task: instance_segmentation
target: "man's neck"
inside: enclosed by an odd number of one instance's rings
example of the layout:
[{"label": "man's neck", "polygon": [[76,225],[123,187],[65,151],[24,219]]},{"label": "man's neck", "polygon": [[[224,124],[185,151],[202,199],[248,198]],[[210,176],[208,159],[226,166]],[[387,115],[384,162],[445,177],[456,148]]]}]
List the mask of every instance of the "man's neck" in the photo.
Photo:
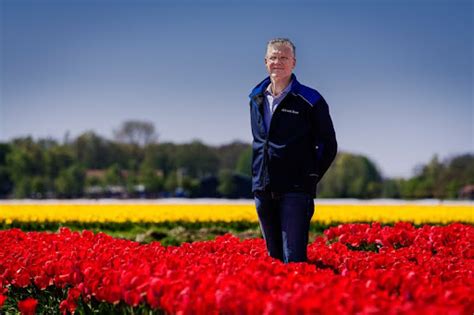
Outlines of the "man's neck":
[{"label": "man's neck", "polygon": [[291,76],[289,77],[278,80],[271,78],[271,91],[274,96],[276,96],[280,95],[283,90],[288,86],[291,80]]}]

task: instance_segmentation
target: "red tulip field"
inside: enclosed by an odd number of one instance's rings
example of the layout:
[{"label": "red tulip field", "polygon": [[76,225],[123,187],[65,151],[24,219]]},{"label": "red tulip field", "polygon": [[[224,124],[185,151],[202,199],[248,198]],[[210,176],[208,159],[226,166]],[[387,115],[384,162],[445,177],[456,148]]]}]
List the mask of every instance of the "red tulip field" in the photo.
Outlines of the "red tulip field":
[{"label": "red tulip field", "polygon": [[454,223],[444,226],[426,226],[415,227],[409,223],[399,223],[389,226],[373,224],[345,224],[327,228],[323,235],[311,240],[308,249],[309,262],[284,264],[267,256],[264,240],[256,238],[242,240],[229,234],[207,241],[184,243],[179,246],[164,246],[157,242],[143,244],[89,231],[75,232],[63,227],[57,233],[43,232],[24,232],[18,229],[0,230],[0,310],[8,313],[19,309],[23,314],[46,313],[61,313],[200,314],[474,314],[474,226],[467,224]]}]

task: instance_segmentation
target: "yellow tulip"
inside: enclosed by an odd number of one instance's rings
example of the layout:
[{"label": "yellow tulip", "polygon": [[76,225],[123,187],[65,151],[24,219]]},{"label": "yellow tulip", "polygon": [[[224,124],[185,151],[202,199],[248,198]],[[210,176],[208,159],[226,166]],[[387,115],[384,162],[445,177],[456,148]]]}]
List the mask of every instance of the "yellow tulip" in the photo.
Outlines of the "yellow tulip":
[{"label": "yellow tulip", "polygon": [[[250,203],[195,204],[141,203],[105,204],[101,203],[67,204],[63,203],[53,204],[4,203],[0,205],[0,221],[7,225],[16,222],[60,222],[64,223],[72,221],[86,222],[145,222],[156,223],[168,221],[206,222],[221,221],[227,222],[242,221],[258,222],[254,204]],[[434,205],[416,204],[355,204],[320,204],[316,203],[315,212],[312,221],[324,224],[358,222],[370,222],[377,221],[383,223],[406,221],[418,224],[427,223],[443,223],[455,222],[474,223],[473,206],[468,204],[438,204]]]}]

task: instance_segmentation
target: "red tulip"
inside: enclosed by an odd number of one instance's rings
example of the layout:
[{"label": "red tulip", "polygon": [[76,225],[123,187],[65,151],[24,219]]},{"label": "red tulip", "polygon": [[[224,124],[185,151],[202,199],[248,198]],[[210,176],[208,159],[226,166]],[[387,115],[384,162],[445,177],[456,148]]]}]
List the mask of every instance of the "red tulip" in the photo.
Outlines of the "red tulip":
[{"label": "red tulip", "polygon": [[18,302],[18,308],[21,313],[21,314],[28,315],[34,315],[36,311],[36,309],[38,302],[36,299],[32,298],[28,298],[24,300]]},{"label": "red tulip", "polygon": [[113,238],[103,233],[94,234],[90,231],[76,232],[63,228],[57,233],[25,232],[15,229],[0,232],[0,280],[0,294],[6,294],[8,286],[26,287],[34,283],[40,290],[52,285],[63,288],[70,287],[67,298],[59,304],[61,313],[74,312],[79,298],[86,302],[92,299],[116,304],[121,301],[133,306],[145,303],[169,313],[196,314],[260,314],[317,313],[402,314],[443,313],[473,314],[474,308],[474,253],[474,229],[473,225],[453,224],[445,226],[424,226],[418,229],[407,223],[399,223],[392,227],[374,224],[346,224],[328,229],[308,246],[308,263],[285,264],[268,257],[263,239],[240,240],[228,234],[211,241],[190,243],[166,247],[157,242],[145,245],[130,241]]},{"label": "red tulip", "polygon": [[4,303],[7,298],[7,296],[1,295],[0,296],[0,308],[2,307]]}]

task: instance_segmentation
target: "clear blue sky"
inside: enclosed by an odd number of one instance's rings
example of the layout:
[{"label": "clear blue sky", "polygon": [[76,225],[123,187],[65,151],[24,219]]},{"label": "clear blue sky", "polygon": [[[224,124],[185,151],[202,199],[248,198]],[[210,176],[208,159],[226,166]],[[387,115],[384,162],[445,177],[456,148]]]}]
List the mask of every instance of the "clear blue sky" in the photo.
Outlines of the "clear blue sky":
[{"label": "clear blue sky", "polygon": [[290,37],[297,46],[297,62],[295,73],[301,82],[317,89],[328,101],[335,126],[340,150],[363,154],[375,161],[384,176],[411,176],[415,165],[429,161],[435,153],[442,159],[458,153],[474,152],[473,129],[473,2],[452,0],[306,1],[147,1],[143,0],[115,1],[83,1],[1,0],[1,58],[0,141],[7,141],[15,137],[31,135],[35,138],[51,136],[61,141],[68,130],[72,138],[89,129],[111,139],[113,130],[128,118],[154,122],[161,141],[187,142],[197,138],[211,145],[227,143],[234,140],[251,141],[249,118],[248,95],[252,87],[266,76],[263,60],[266,42],[273,37]]}]

